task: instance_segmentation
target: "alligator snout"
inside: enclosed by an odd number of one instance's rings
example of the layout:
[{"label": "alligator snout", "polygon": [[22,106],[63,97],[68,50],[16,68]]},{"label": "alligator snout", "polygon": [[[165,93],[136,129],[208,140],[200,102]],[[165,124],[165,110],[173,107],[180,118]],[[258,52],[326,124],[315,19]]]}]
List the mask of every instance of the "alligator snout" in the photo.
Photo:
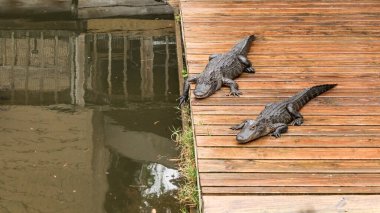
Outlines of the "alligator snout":
[{"label": "alligator snout", "polygon": [[204,92],[200,91],[194,90],[194,94],[196,97],[197,98],[204,98],[205,95]]},{"label": "alligator snout", "polygon": [[248,142],[251,140],[242,134],[240,133],[239,132],[236,136],[236,139],[239,144],[243,144]]},{"label": "alligator snout", "polygon": [[193,93],[194,93],[195,97],[199,99],[208,97],[212,95],[217,89],[217,82],[209,81],[211,82],[203,83],[199,83],[197,84],[195,89]]},{"label": "alligator snout", "polygon": [[236,137],[236,140],[240,143],[244,143],[245,139],[243,136],[238,134]]}]

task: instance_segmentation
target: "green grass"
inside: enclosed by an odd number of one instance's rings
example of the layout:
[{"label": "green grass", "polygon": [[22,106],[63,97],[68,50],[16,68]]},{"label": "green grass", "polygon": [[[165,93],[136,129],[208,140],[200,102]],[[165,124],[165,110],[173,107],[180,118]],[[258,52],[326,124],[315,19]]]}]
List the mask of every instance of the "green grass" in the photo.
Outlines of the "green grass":
[{"label": "green grass", "polygon": [[183,68],[182,71],[182,76],[183,78],[187,78],[188,77],[188,73],[186,68]]},{"label": "green grass", "polygon": [[183,181],[178,192],[178,199],[182,207],[181,212],[184,213],[188,212],[188,207],[198,207],[199,202],[198,198],[197,181],[197,170],[195,160],[193,133],[190,116],[190,112],[188,107],[184,107],[182,112],[184,123],[182,130],[174,130],[172,136],[180,149],[179,171]]}]

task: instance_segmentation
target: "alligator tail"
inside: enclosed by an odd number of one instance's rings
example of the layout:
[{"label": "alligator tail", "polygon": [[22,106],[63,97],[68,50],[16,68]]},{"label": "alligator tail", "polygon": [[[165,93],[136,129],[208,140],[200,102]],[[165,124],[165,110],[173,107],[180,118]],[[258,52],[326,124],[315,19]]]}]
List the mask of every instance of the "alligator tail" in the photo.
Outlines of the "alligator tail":
[{"label": "alligator tail", "polygon": [[320,85],[314,86],[303,91],[292,97],[290,100],[297,111],[299,110],[311,100],[316,97],[325,92],[335,87],[338,84],[323,84],[325,85]]},{"label": "alligator tail", "polygon": [[246,56],[249,51],[250,47],[252,43],[256,38],[254,35],[249,35],[243,39],[232,48],[231,51],[239,55],[243,55]]}]

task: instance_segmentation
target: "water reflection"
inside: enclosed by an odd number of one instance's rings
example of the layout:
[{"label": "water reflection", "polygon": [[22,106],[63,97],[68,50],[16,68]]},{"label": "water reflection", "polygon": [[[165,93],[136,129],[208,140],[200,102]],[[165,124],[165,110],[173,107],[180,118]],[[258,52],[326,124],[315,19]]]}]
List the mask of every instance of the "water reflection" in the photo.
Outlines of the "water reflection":
[{"label": "water reflection", "polygon": [[[174,195],[177,188],[178,171],[173,161],[178,155],[175,145],[170,139],[170,127],[178,127],[180,123],[177,112],[174,108],[176,104],[175,99],[178,95],[178,77],[173,22],[165,20],[145,20],[140,23],[150,23],[146,29],[140,24],[136,30],[124,31],[100,30],[105,26],[109,27],[115,21],[110,19],[108,23],[92,21],[90,25],[92,29],[85,33],[81,32],[49,30],[0,30],[0,136],[0,212],[150,212],[154,209],[158,212],[177,212],[179,208]],[[128,25],[129,21],[120,19],[116,22]],[[156,24],[158,29],[152,29]]]}]

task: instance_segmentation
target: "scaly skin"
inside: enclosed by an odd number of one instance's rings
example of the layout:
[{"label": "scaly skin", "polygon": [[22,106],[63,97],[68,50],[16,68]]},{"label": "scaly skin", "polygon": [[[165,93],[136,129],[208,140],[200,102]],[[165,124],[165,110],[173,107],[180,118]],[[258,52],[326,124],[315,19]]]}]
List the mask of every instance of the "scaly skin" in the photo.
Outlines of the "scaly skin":
[{"label": "scaly skin", "polygon": [[195,97],[199,99],[208,97],[213,94],[223,86],[229,86],[231,91],[230,91],[229,95],[238,96],[242,93],[238,89],[237,83],[232,80],[238,77],[242,72],[255,73],[254,69],[251,64],[246,57],[252,42],[255,38],[254,35],[250,35],[242,40],[232,48],[229,52],[222,54],[214,54],[209,57],[209,62],[205,68],[203,72],[196,76],[189,77],[184,83],[183,94],[180,98],[180,106],[188,100],[188,95],[190,88],[190,83],[196,83],[196,87],[194,91]]},{"label": "scaly skin", "polygon": [[303,121],[303,117],[298,111],[312,99],[325,92],[335,87],[337,84],[326,84],[316,86],[306,89],[286,100],[281,102],[268,104],[266,105],[264,110],[259,114],[256,120],[246,120],[239,124],[230,128],[236,130],[241,129],[241,131],[237,134],[236,139],[239,143],[246,143],[248,142],[270,134],[277,138],[281,136],[281,134],[287,132],[288,128],[288,124],[295,125],[302,125]]}]

